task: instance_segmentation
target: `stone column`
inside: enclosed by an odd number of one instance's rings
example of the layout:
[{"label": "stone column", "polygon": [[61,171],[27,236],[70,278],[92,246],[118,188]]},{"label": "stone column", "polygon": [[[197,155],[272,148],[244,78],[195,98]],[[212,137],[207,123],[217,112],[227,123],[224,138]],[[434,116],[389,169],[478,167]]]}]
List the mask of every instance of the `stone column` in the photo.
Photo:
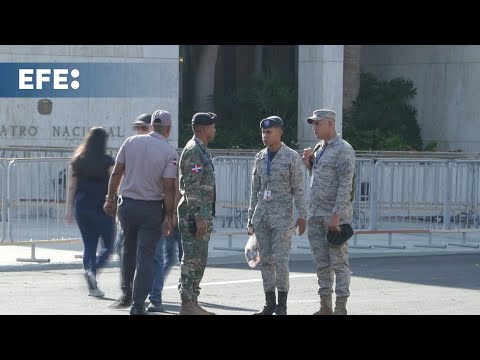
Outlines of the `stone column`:
[{"label": "stone column", "polygon": [[336,123],[337,132],[342,133],[342,110],[343,88],[343,69],[344,49],[344,45],[299,45],[298,74],[298,134],[299,148],[313,147],[318,140],[315,139],[311,126],[306,123],[306,118],[312,115],[313,110],[323,108],[328,108],[337,112]]}]

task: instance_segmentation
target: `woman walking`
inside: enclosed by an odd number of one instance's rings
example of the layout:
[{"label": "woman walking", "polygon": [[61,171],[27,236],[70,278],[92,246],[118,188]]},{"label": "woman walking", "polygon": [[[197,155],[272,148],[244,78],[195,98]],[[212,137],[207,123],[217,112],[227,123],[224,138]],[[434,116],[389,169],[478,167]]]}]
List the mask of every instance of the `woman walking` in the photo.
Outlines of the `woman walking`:
[{"label": "woman walking", "polygon": [[[89,130],[83,141],[74,152],[72,159],[65,219],[67,223],[72,223],[74,215],[79,227],[84,245],[83,263],[85,271],[84,275],[89,289],[89,296],[103,297],[105,293],[98,288],[96,279],[97,273],[105,264],[112,251],[115,233],[115,223],[113,218],[104,212],[103,206],[108,187],[108,181],[113,169],[114,159],[106,153],[107,133],[104,128],[94,127]],[[96,253],[100,236],[104,242],[98,258]]]}]

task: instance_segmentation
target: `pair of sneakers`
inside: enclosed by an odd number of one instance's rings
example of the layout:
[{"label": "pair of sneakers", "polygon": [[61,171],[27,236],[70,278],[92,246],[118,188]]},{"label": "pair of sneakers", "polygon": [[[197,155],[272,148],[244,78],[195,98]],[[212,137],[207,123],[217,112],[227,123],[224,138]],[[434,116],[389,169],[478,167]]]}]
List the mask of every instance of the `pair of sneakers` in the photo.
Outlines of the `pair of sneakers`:
[{"label": "pair of sneakers", "polygon": [[84,274],[85,279],[87,283],[89,291],[89,296],[98,297],[104,297],[105,293],[98,288],[95,275],[91,270],[87,270]]}]

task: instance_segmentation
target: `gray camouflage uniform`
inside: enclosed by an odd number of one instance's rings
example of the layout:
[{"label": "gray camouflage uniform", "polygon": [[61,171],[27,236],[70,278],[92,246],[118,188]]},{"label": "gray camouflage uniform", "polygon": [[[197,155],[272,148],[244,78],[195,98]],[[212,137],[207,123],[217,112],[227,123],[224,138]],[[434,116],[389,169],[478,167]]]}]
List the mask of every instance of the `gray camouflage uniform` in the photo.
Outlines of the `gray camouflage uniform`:
[{"label": "gray camouflage uniform", "polygon": [[[308,237],[313,257],[316,265],[319,289],[318,295],[331,295],[333,291],[334,273],[336,277],[335,291],[337,296],[349,297],[350,273],[351,273],[348,256],[348,242],[338,248],[330,247],[326,240],[327,227],[331,217],[332,213],[338,213],[340,224],[352,224],[353,210],[351,201],[352,187],[355,165],[355,152],[351,145],[337,135],[329,140],[325,149],[323,141],[316,145],[314,164],[312,171],[313,181],[310,192],[310,216],[308,220]],[[318,156],[318,161],[315,165]]]},{"label": "gray camouflage uniform", "polygon": [[[249,224],[253,224],[255,231],[261,260],[260,264],[264,290],[266,292],[278,290],[284,292],[289,292],[289,271],[288,264],[293,232],[293,201],[299,213],[299,218],[306,219],[307,213],[304,195],[304,177],[302,161],[298,153],[282,143],[280,148],[270,164],[270,177],[267,176],[267,164],[268,160],[267,149],[262,150],[256,154],[252,178],[250,206],[248,212]],[[270,201],[264,200],[265,189],[271,191]]]}]

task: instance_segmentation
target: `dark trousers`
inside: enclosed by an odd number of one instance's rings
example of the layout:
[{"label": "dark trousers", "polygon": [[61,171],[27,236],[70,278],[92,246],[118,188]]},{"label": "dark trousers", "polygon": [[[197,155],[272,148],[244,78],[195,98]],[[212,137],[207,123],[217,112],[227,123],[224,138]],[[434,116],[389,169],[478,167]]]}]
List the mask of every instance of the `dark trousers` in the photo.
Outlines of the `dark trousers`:
[{"label": "dark trousers", "polygon": [[[85,270],[91,270],[94,274],[105,265],[112,251],[115,233],[115,226],[114,219],[106,214],[102,209],[83,209],[76,206],[75,213],[75,217],[81,233],[84,245],[83,264]],[[104,243],[97,259],[97,250],[99,238],[101,236]]]},{"label": "dark trousers", "polygon": [[121,261],[122,282],[121,286],[123,293],[127,296],[133,295],[133,303],[132,307],[143,307],[148,294],[152,287],[154,272],[154,255],[156,246],[162,235],[163,211],[163,201],[147,201],[130,199],[124,197],[122,205],[119,208],[119,217],[124,236],[123,249]]}]

